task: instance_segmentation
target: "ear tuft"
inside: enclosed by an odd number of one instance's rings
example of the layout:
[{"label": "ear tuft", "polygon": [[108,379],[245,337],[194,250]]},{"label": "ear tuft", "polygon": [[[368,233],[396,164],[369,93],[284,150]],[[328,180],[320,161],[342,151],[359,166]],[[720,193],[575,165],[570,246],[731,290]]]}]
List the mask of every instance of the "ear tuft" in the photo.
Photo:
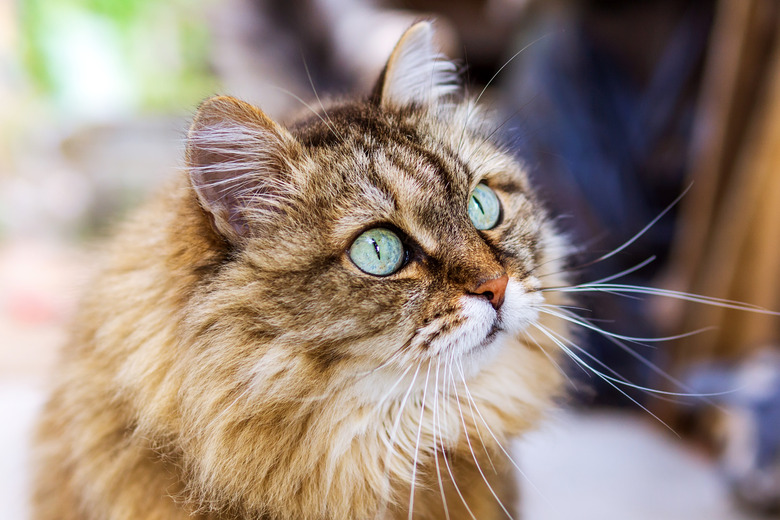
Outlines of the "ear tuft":
[{"label": "ear tuft", "polygon": [[444,58],[438,51],[434,42],[435,31],[431,22],[425,21],[417,23],[408,29],[401,37],[390,57],[375,89],[374,98],[382,107],[393,106],[399,107],[412,104],[427,105],[433,104],[441,98],[457,91],[459,87],[457,69],[454,63]]},{"label": "ear tuft", "polygon": [[289,160],[294,154],[297,144],[288,132],[253,106],[228,96],[219,96],[207,100],[200,106],[188,133],[186,157],[191,183],[203,208],[210,214],[216,230],[232,243],[248,234],[250,215],[257,218],[279,214],[281,206],[288,200],[293,186],[289,174]]}]

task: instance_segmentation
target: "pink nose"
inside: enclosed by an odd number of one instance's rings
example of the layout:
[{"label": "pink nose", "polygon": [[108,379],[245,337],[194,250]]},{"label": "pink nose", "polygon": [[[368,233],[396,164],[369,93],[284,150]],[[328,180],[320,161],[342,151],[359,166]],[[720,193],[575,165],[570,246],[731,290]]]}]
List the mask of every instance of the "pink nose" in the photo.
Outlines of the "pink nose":
[{"label": "pink nose", "polygon": [[490,302],[494,309],[498,310],[502,305],[504,301],[505,293],[508,282],[508,277],[505,273],[504,275],[490,279],[481,283],[472,293],[473,294],[484,296]]}]

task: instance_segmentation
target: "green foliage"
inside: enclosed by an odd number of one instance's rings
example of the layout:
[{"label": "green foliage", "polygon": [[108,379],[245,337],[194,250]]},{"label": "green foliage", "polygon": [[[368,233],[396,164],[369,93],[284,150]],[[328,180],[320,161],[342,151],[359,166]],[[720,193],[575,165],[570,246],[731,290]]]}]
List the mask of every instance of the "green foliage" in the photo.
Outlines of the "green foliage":
[{"label": "green foliage", "polygon": [[70,0],[70,3],[78,5],[82,8],[87,10],[107,17],[115,21],[119,24],[128,25],[135,23],[138,19],[143,19],[150,6],[162,3],[173,3],[171,2],[163,2],[152,0]]},{"label": "green foliage", "polygon": [[[116,80],[127,88],[135,106],[142,110],[167,111],[191,105],[218,88],[208,65],[209,37],[205,13],[207,1],[163,0],[25,0],[20,3],[22,56],[25,69],[36,88],[60,101],[79,79],[73,76],[83,67],[72,67],[73,63],[89,66],[94,57],[89,54],[90,49],[112,64],[106,74],[113,70],[120,71],[122,77]],[[92,33],[84,29],[95,28]]]},{"label": "green foliage", "polygon": [[25,66],[34,83],[47,90],[52,88],[53,82],[48,69],[43,48],[43,42],[39,35],[46,27],[46,16],[44,6],[47,0],[26,0],[20,4],[21,27],[20,33],[22,48],[22,57]]}]

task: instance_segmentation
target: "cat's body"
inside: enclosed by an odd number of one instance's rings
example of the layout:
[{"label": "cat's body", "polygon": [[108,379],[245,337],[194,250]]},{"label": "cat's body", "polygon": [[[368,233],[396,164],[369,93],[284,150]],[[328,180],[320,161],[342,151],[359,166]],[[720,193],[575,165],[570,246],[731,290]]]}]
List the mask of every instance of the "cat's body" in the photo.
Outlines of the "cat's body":
[{"label": "cat's body", "polygon": [[[38,429],[34,514],[39,520],[223,518],[309,519],[406,518],[411,503],[415,518],[456,518],[497,518],[515,509],[514,469],[505,451],[509,440],[534,425],[559,391],[561,374],[555,365],[555,337],[567,337],[563,321],[537,310],[551,299],[540,288],[560,285],[566,246],[533,196],[521,166],[489,141],[489,131],[469,101],[452,101],[448,74],[432,51],[430,25],[416,25],[402,38],[370,100],[337,104],[286,131],[254,108],[230,98],[213,98],[201,107],[188,137],[188,170],[120,230],[83,302]],[[378,276],[364,271],[350,248],[366,230],[386,229],[403,243],[404,255],[394,272]],[[466,209],[478,185],[491,187],[501,204],[500,216],[491,229],[477,230]]]}]

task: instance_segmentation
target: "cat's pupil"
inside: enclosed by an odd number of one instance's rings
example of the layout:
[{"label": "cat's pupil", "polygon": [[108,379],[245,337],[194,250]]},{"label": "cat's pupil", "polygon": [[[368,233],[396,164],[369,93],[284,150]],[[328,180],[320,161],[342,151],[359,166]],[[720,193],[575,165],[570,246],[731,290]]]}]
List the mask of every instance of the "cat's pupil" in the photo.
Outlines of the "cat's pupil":
[{"label": "cat's pupil", "polygon": [[473,200],[477,205],[481,213],[484,215],[485,212],[483,207],[478,198],[472,195],[472,198]]}]

